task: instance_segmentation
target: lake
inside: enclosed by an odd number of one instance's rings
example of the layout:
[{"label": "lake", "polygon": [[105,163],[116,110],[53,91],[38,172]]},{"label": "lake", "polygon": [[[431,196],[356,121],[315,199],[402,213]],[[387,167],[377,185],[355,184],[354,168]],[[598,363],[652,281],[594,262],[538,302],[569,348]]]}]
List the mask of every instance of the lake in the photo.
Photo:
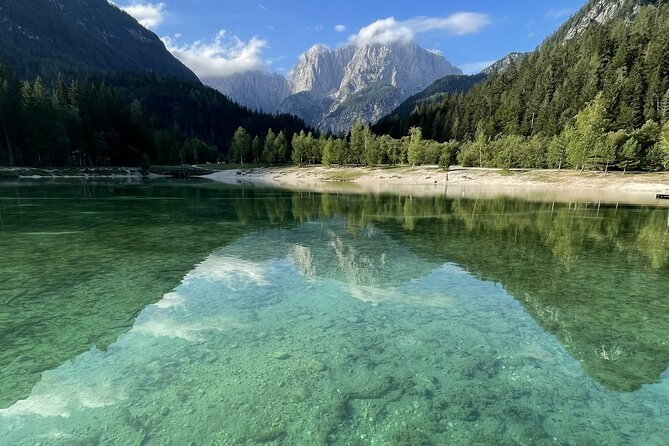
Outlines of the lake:
[{"label": "lake", "polygon": [[9,445],[134,444],[148,445],[281,444],[407,445],[440,444],[663,445],[669,436],[669,208],[581,202],[561,203],[505,198],[488,199],[294,192],[196,182],[59,182],[0,183],[0,443]]}]

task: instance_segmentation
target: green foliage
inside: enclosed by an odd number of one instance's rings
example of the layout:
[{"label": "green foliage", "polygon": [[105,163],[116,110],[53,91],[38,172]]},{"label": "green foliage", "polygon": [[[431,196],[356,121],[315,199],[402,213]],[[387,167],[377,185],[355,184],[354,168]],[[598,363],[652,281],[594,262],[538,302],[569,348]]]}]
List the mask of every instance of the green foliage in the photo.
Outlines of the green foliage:
[{"label": "green foliage", "polygon": [[639,164],[640,155],[640,146],[637,140],[633,138],[629,138],[622,146],[619,151],[618,164],[622,167],[624,171],[631,170],[638,168]]},{"label": "green foliage", "polygon": [[575,124],[567,129],[565,134],[567,141],[567,156],[571,165],[582,170],[588,167],[594,166],[598,156],[606,151],[605,129],[606,131],[605,110],[602,101],[602,96],[600,95],[591,103],[586,106],[582,111],[578,113],[575,119]]},{"label": "green foliage", "polygon": [[332,137],[327,139],[327,140],[324,146],[322,158],[322,164],[327,166],[331,166],[335,162],[334,145],[334,141]]},{"label": "green foliage", "polygon": [[[283,115],[275,116],[252,112],[237,105],[213,89],[182,80],[161,78],[153,75],[116,75],[102,80],[93,77],[84,82],[73,81],[67,84],[60,77],[49,86],[38,77],[32,82],[21,82],[0,64],[0,165],[47,166],[126,166],[139,165],[143,152],[157,165],[170,165],[182,162],[195,163],[214,161],[228,153],[234,130],[241,126],[253,134],[263,134],[272,126],[293,132],[306,127],[298,118]],[[257,141],[254,153],[251,148],[244,153],[244,161],[253,161],[259,154]],[[285,141],[284,154],[289,151]]]},{"label": "green foliage", "polygon": [[277,162],[281,164],[285,164],[288,158],[288,143],[285,136],[283,131],[280,131],[275,140],[274,144],[276,152]]},{"label": "green foliage", "polygon": [[[666,49],[669,32],[669,3],[645,0],[635,14],[627,14],[632,1],[610,22],[604,25],[592,24],[576,37],[565,40],[567,25],[535,51],[501,73],[493,74],[469,89],[430,96],[427,91],[421,94],[430,100],[416,100],[411,110],[401,107],[374,127],[376,132],[397,136],[408,134],[412,127],[420,127],[424,138],[439,141],[457,140],[463,142],[459,162],[472,166],[540,166],[586,168],[635,168],[653,170],[665,165],[661,160],[664,152],[655,146],[659,140],[659,126],[669,120],[669,53]],[[609,139],[608,133],[624,132],[625,138]],[[510,144],[515,144],[525,153],[517,153]],[[631,142],[623,149],[631,136],[639,146]],[[412,152],[411,163],[419,161]],[[506,137],[523,137],[510,140]]]},{"label": "green foliage", "polygon": [[240,126],[235,132],[232,139],[229,157],[230,162],[238,162],[243,166],[245,161],[249,162],[249,159],[252,155],[252,139],[244,128]]},{"label": "green foliage", "polygon": [[446,169],[453,165],[457,162],[457,157],[459,146],[458,141],[450,141],[447,143],[443,144],[441,148],[441,152],[439,155],[438,163],[439,167]]},{"label": "green foliage", "polygon": [[253,162],[256,163],[256,164],[260,162],[262,156],[262,152],[264,147],[264,143],[262,139],[258,136],[256,135],[253,140],[252,142],[252,146]]},{"label": "green foliage", "polygon": [[368,166],[372,167],[382,163],[384,157],[382,155],[381,151],[381,147],[379,139],[373,134],[369,126],[365,126],[364,131],[364,152],[363,152],[365,164]]},{"label": "green foliage", "polygon": [[349,152],[349,161],[352,163],[357,165],[362,164],[365,146],[365,129],[359,120],[353,127],[351,131],[350,139]]},{"label": "green foliage", "polygon": [[419,165],[423,164],[425,156],[425,146],[423,141],[422,132],[421,128],[417,127],[413,127],[409,130],[410,140],[408,150],[408,158],[409,164],[415,165]]},{"label": "green foliage", "polygon": [[277,161],[278,157],[277,156],[276,140],[276,136],[272,129],[270,128],[267,133],[262,154],[262,161],[269,165],[274,165]]},{"label": "green foliage", "polygon": [[308,164],[315,164],[320,161],[323,155],[324,143],[324,139],[316,139],[310,131],[307,135],[303,130],[298,134],[294,134],[292,140],[292,162],[301,166]]},{"label": "green foliage", "polygon": [[348,142],[344,139],[336,139],[334,142],[334,159],[339,166],[343,166],[346,162],[348,155],[349,147]]},{"label": "green foliage", "polygon": [[549,168],[557,169],[561,169],[568,166],[567,164],[567,152],[568,142],[565,134],[561,133],[552,137],[548,142],[546,158],[547,158],[547,164]]},{"label": "green foliage", "polygon": [[194,165],[209,162],[213,162],[217,161],[218,153],[215,147],[209,146],[203,141],[197,138],[193,138],[185,141],[179,153],[179,156],[181,164],[187,164]]},{"label": "green foliage", "polygon": [[669,170],[669,122],[666,122],[662,128],[659,142],[658,147],[662,161],[663,166],[665,170]]},{"label": "green foliage", "polygon": [[[459,93],[467,92],[475,85],[486,79],[486,74],[479,74],[475,75],[449,75],[437,80],[426,89],[419,93],[410,97],[399,106],[389,115],[378,122],[374,127],[375,132],[388,134],[398,138],[405,134],[409,127],[406,124],[406,117],[410,115],[418,105],[425,106],[432,104],[438,103],[448,95]],[[420,120],[411,122],[412,126],[420,125]]]}]

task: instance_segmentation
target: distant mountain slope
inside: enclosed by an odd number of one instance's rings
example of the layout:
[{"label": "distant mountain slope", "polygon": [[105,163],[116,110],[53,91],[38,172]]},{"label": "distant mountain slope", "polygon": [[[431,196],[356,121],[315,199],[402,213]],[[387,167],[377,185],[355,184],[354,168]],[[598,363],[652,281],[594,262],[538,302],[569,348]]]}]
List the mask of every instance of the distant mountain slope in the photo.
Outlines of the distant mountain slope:
[{"label": "distant mountain slope", "polygon": [[227,77],[207,78],[202,79],[203,83],[216,89],[234,100],[240,104],[251,109],[263,111],[269,113],[275,112],[283,102],[291,93],[287,80],[282,76],[278,74],[274,74],[258,71],[253,71],[241,74],[235,74]]},{"label": "distant mountain slope", "polygon": [[449,75],[437,80],[423,91],[410,97],[389,114],[377,122],[374,127],[376,132],[389,134],[394,137],[399,138],[405,135],[409,127],[421,125],[420,119],[410,120],[411,114],[415,111],[417,106],[428,107],[444,100],[447,95],[458,93],[466,93],[477,84],[483,81],[489,76],[503,72],[529,53],[512,52],[503,58],[497,61],[476,75]]},{"label": "distant mountain slope", "polygon": [[445,95],[457,93],[467,93],[473,86],[486,79],[487,75],[482,73],[475,75],[449,75],[437,80],[424,90],[410,97],[403,102],[388,115],[381,119],[374,127],[375,131],[379,133],[388,134],[396,138],[404,136],[397,129],[409,125],[397,125],[403,120],[408,119],[417,106],[423,104],[430,104],[442,101]]},{"label": "distant mountain slope", "polygon": [[6,62],[19,77],[30,79],[37,75],[51,80],[59,73],[74,75],[95,71],[112,72],[147,72],[197,81],[197,77],[186,67],[169,53],[158,36],[144,28],[131,16],[105,0],[1,0],[0,5],[0,59]]},{"label": "distant mountain slope", "polygon": [[523,57],[528,53],[516,52],[512,52],[483,70],[481,73],[488,75],[496,74],[504,71]]}]

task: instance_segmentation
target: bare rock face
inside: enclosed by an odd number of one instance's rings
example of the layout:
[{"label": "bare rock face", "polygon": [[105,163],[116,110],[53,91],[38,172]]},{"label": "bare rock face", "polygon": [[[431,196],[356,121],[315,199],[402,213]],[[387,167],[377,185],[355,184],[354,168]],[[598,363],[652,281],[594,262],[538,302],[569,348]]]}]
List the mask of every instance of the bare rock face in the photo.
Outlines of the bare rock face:
[{"label": "bare rock face", "polygon": [[390,44],[388,45],[368,45],[357,48],[350,61],[345,67],[342,81],[336,94],[338,98],[345,100],[349,95],[357,93],[371,85],[379,83],[392,86],[404,91],[419,90],[426,87],[436,79],[451,74],[463,74],[460,70],[452,65],[440,55],[427,51],[415,44]]},{"label": "bare rock face", "polygon": [[463,73],[442,56],[428,51],[415,44],[394,44],[355,46],[351,45],[332,51],[323,46],[314,47],[302,55],[294,70],[290,82],[293,94],[299,94],[299,100],[289,97],[279,110],[296,114],[321,130],[336,133],[346,133],[357,120],[367,123],[374,122],[384,116],[405,99],[428,86],[435,80],[447,75]]},{"label": "bare rock face", "polygon": [[509,68],[513,64],[522,58],[529,53],[516,52],[512,52],[503,58],[494,63],[480,72],[483,74],[490,75],[499,73],[503,72]]},{"label": "bare rock face", "polygon": [[344,70],[353,55],[350,47],[339,49],[335,51],[331,51],[326,47],[322,45],[316,45],[303,54],[294,68],[290,81],[291,90],[293,94],[304,92],[309,92],[316,97],[323,97],[328,96],[337,91],[343,79]]},{"label": "bare rock face", "polygon": [[374,122],[390,112],[405,99],[427,87],[437,79],[450,74],[461,74],[460,70],[455,67],[442,56],[428,51],[415,44],[396,44],[382,45],[346,46],[333,51],[322,45],[316,45],[301,55],[288,81],[277,75],[254,72],[203,81],[224,93],[242,105],[272,113],[277,112],[294,114],[302,118],[309,124],[322,130],[337,133],[346,133],[358,119],[366,123]]},{"label": "bare rock face", "polygon": [[275,112],[281,104],[291,93],[287,80],[283,76],[260,71],[253,71],[245,73],[216,78],[203,78],[201,82],[218,90],[242,105],[254,110],[263,111],[269,113]]},{"label": "bare rock face", "polygon": [[565,33],[563,41],[567,41],[572,39],[580,34],[584,31],[593,23],[604,24],[612,20],[628,0],[591,0],[590,4],[586,5],[581,17],[573,23]]}]

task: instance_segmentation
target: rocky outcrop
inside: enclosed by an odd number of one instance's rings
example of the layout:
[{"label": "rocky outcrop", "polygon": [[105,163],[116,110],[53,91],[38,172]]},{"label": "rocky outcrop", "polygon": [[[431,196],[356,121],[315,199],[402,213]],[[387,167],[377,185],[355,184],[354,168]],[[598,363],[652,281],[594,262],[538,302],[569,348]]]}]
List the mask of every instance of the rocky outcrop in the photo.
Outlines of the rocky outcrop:
[{"label": "rocky outcrop", "polygon": [[503,58],[494,63],[485,69],[480,72],[483,74],[490,75],[500,73],[504,71],[509,68],[512,64],[521,59],[528,53],[516,52],[512,52]]},{"label": "rocky outcrop", "polygon": [[573,19],[569,24],[563,35],[563,41],[568,41],[579,35],[589,27],[592,23],[603,24],[607,23],[613,19],[621,9],[629,0],[591,0]]}]

